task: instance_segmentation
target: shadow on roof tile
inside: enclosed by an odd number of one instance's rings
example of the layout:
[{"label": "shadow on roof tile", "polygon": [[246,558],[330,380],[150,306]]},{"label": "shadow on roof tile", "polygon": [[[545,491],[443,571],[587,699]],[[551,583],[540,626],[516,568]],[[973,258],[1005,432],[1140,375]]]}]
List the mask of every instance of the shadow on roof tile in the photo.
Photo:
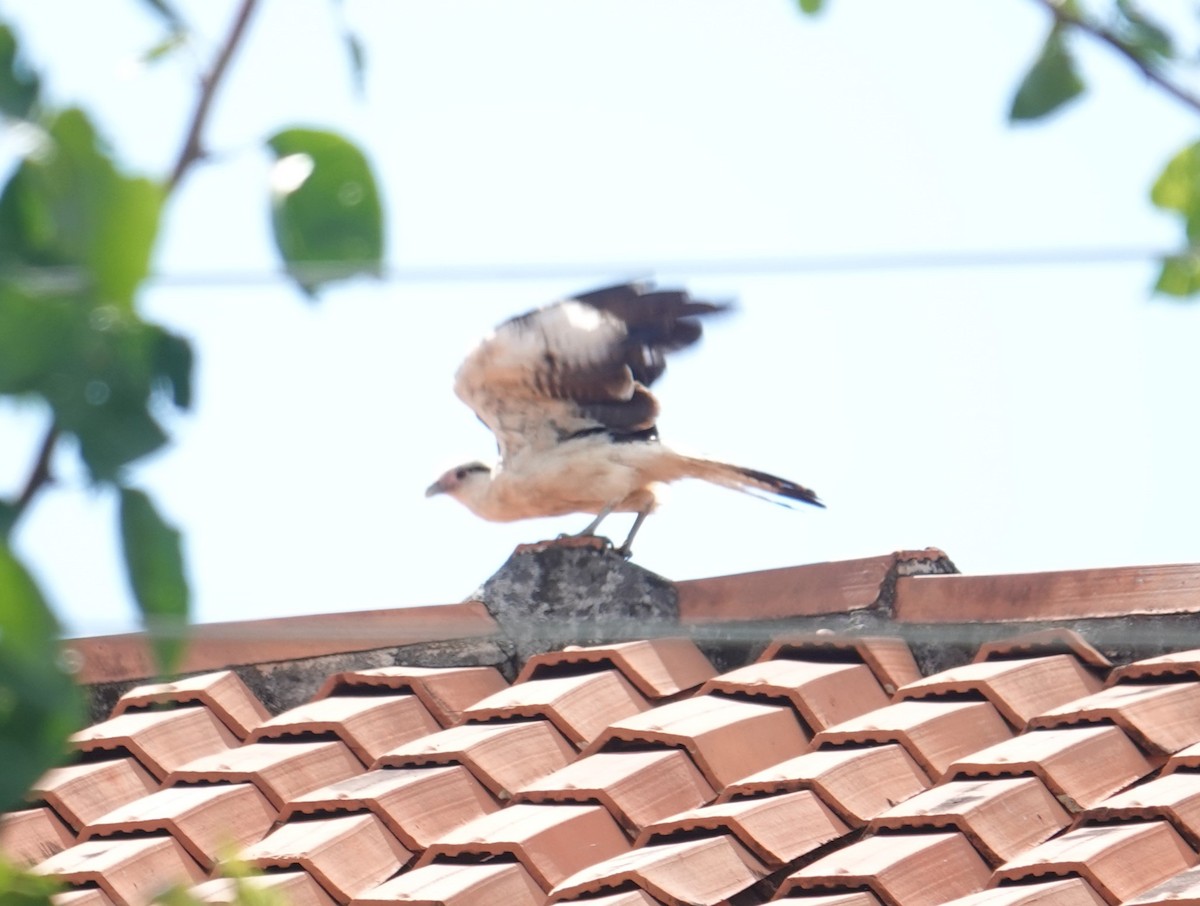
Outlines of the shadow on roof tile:
[{"label": "shadow on roof tile", "polygon": [[646,699],[657,700],[674,696],[696,687],[715,674],[715,669],[690,638],[660,638],[595,646],[568,646],[560,651],[534,655],[526,661],[517,678],[517,683],[567,673],[580,673],[582,668],[601,669],[608,667],[618,670]]},{"label": "shadow on roof tile", "polygon": [[985,642],[978,648],[973,661],[978,662],[994,660],[1023,659],[1064,654],[1076,657],[1081,664],[1093,670],[1097,675],[1106,673],[1113,663],[1101,652],[1076,631],[1060,627],[1052,627],[1001,639]]},{"label": "shadow on roof tile", "polygon": [[795,890],[794,896],[778,896],[773,899],[801,904],[801,906],[886,906],[874,894],[867,892],[860,892],[840,894],[810,895]]},{"label": "shadow on roof tile", "polygon": [[950,901],[943,906],[1105,906],[1105,900],[1081,878],[1070,878],[1061,880],[1051,880],[1040,883],[1023,884],[994,888]]},{"label": "shadow on roof tile", "polygon": [[345,744],[338,741],[303,743],[248,743],[236,749],[199,758],[185,764],[171,773],[166,785],[251,782],[276,809],[282,809],[291,798],[313,789],[362,772],[362,765]]},{"label": "shadow on roof tile", "polygon": [[239,906],[245,901],[239,898],[239,884],[249,891],[260,891],[276,897],[287,906],[334,906],[335,902],[306,871],[289,871],[255,875],[239,880],[228,878],[219,878],[199,884],[191,888],[187,893],[200,902],[219,906]]},{"label": "shadow on roof tile", "polygon": [[514,795],[514,802],[593,802],[604,806],[632,838],[646,825],[659,819],[711,801],[715,793],[685,752],[675,748],[658,750],[601,752],[580,758],[564,767],[518,790]]},{"label": "shadow on roof tile", "polygon": [[576,753],[564,737],[546,720],[524,720],[495,724],[462,724],[397,747],[379,758],[373,767],[418,767],[426,765],[462,765],[498,799],[507,801],[513,792],[564,766],[574,759]]},{"label": "shadow on roof tile", "polygon": [[534,679],[509,686],[478,702],[463,712],[464,719],[478,722],[516,717],[548,719],[576,748],[583,748],[612,722],[648,710],[650,704],[618,671],[609,669],[590,673]]},{"label": "shadow on roof tile", "polygon": [[1040,780],[1033,777],[1002,779],[962,780],[943,783],[905,801],[874,819],[868,827],[873,832],[884,829],[899,830],[954,829],[964,834],[980,853],[993,867],[1058,833],[1070,823],[1070,817]]},{"label": "shadow on roof tile", "polygon": [[460,722],[462,710],[507,686],[503,676],[495,668],[486,666],[433,668],[427,667],[394,666],[338,673],[329,677],[314,698],[320,699],[335,695],[372,693],[377,694],[390,690],[396,693],[410,693],[416,695],[442,727],[450,727]]},{"label": "shadow on roof tile", "polygon": [[166,836],[129,839],[100,839],[83,842],[69,848],[34,867],[32,873],[52,876],[69,886],[97,886],[119,906],[142,906],[149,903],[161,892],[170,886],[195,884],[204,879],[203,871],[176,840]]},{"label": "shadow on roof tile", "polygon": [[117,807],[157,789],[159,784],[132,758],[119,758],[113,760],[93,762],[52,769],[44,774],[32,787],[28,797],[32,801],[44,801],[77,832],[99,817]]},{"label": "shadow on roof tile", "polygon": [[1192,649],[1139,660],[1117,668],[1110,674],[1109,685],[1121,682],[1137,682],[1156,681],[1160,682],[1183,681],[1200,681],[1200,649]]},{"label": "shadow on roof tile", "polygon": [[812,789],[829,808],[850,826],[860,827],[877,815],[929,787],[929,780],[903,748],[895,743],[859,748],[829,749],[808,753],[762,770],[726,787],[719,799],[726,802],[734,797]]},{"label": "shadow on roof tile", "polygon": [[833,814],[812,791],[803,791],[729,801],[701,807],[677,814],[646,827],[635,842],[637,846],[656,845],[703,831],[729,833],[769,868],[777,869],[848,833],[851,829]]},{"label": "shadow on roof tile", "polygon": [[509,906],[541,906],[546,895],[521,864],[514,862],[494,862],[485,864],[436,863],[410,870],[366,892],[352,900],[350,906],[387,906],[394,903],[404,903],[410,906],[482,906],[486,904]]},{"label": "shadow on roof tile", "polygon": [[869,837],[838,850],[787,876],[779,887],[781,895],[798,892],[852,892],[860,888],[870,889],[884,904],[902,904],[906,906],[931,906],[983,889],[990,875],[987,865],[963,835],[956,833],[892,834]]},{"label": "shadow on roof tile", "polygon": [[554,903],[583,899],[586,895],[612,892],[617,888],[636,886],[667,906],[724,903],[753,887],[768,874],[767,869],[747,850],[729,835],[717,835],[694,840],[639,848],[592,865],[567,878],[551,891],[549,902]]},{"label": "shadow on roof tile", "polygon": [[1186,682],[1150,685],[1119,684],[1048,711],[1030,720],[1030,728],[1052,728],[1087,723],[1113,723],[1126,731],[1130,737],[1152,755],[1170,755],[1200,740],[1200,708],[1195,707],[1200,695],[1200,683]]},{"label": "shadow on roof tile", "polygon": [[369,766],[382,754],[398,745],[437,731],[442,728],[415,695],[390,696],[331,696],[300,705],[262,723],[249,735],[248,742],[257,742],[272,739],[307,738],[337,738],[346,744],[365,766]]},{"label": "shadow on roof tile", "polygon": [[802,753],[808,748],[806,735],[791,707],[762,704],[713,695],[705,695],[679,700],[613,723],[585,750],[585,754],[632,745],[658,745],[685,748],[712,788],[717,790],[749,774]]},{"label": "shadow on roof tile", "polygon": [[259,869],[289,869],[297,866],[308,872],[333,899],[342,903],[375,886],[394,874],[411,860],[412,854],[399,843],[373,814],[355,814],[318,820],[298,821],[284,824],[264,839],[245,848],[239,854],[239,858]]},{"label": "shadow on roof tile", "polygon": [[1051,709],[1099,691],[1102,683],[1072,655],[1053,655],[1028,659],[993,660],[972,663],[949,669],[906,685],[897,691],[897,698],[903,700],[951,694],[973,693],[991,702],[1014,729],[1020,730],[1034,717]]},{"label": "shadow on roof tile", "polygon": [[939,778],[955,760],[978,749],[1010,738],[1011,730],[992,705],[984,701],[911,700],[898,702],[834,726],[817,734],[813,739],[814,748],[852,744],[879,744],[891,742],[900,744],[931,778]]},{"label": "shadow on roof tile", "polygon": [[81,840],[145,833],[165,832],[178,841],[203,869],[210,871],[222,855],[263,838],[278,818],[278,812],[252,784],[241,784],[200,787],[175,787],[162,790],[129,802],[91,823],[81,836]]},{"label": "shadow on roof tile", "polygon": [[707,681],[700,691],[701,695],[716,692],[741,695],[790,704],[812,733],[889,704],[888,698],[870,670],[864,664],[823,663],[790,659],[757,662],[728,672]]},{"label": "shadow on roof tile", "polygon": [[41,807],[0,815],[0,854],[11,863],[19,867],[28,867],[40,862],[71,846],[76,842],[74,834],[48,807]]},{"label": "shadow on roof tile", "polygon": [[1162,882],[1196,863],[1196,855],[1164,820],[1140,823],[1079,828],[1045,842],[1013,859],[997,869],[994,876],[996,881],[1022,881],[1041,878],[1071,875],[1082,877],[1110,904],[1117,904]]},{"label": "shadow on roof tile", "polygon": [[1027,732],[959,759],[947,770],[947,777],[1005,777],[1032,775],[1041,779],[1064,807],[1073,812],[1093,806],[1108,796],[1152,772],[1153,767],[1121,729],[1110,726],[1096,726]]},{"label": "shadow on roof tile", "polygon": [[204,707],[188,707],[164,711],[126,713],[77,732],[71,738],[72,745],[80,751],[89,753],[108,752],[127,753],[160,782],[175,768],[198,757],[226,751],[238,745],[239,740]]},{"label": "shadow on roof tile", "polygon": [[353,776],[292,798],[281,816],[285,822],[304,815],[345,812],[371,811],[408,850],[423,850],[439,837],[474,819],[498,810],[495,801],[465,767],[452,766],[399,769],[384,768]]},{"label": "shadow on roof tile", "polygon": [[114,707],[112,716],[130,712],[147,710],[157,705],[201,705],[209,710],[240,740],[244,740],[252,729],[271,715],[235,672],[225,670],[166,682],[142,685],[130,690],[121,696]]},{"label": "shadow on roof tile", "polygon": [[900,687],[919,679],[921,674],[906,642],[902,638],[841,635],[818,633],[805,633],[775,637],[758,660],[791,659],[848,663],[863,663],[871,670],[886,694],[890,696]]},{"label": "shadow on roof tile", "polygon": [[1200,848],[1200,772],[1171,772],[1113,795],[1080,814],[1076,822],[1078,826],[1095,823],[1114,823],[1119,821],[1161,819],[1167,820],[1193,848]]},{"label": "shadow on roof tile", "polygon": [[449,860],[475,861],[482,857],[508,856],[517,860],[546,892],[570,875],[596,862],[627,851],[630,843],[607,810],[595,805],[532,804],[518,803],[479,818],[444,835],[427,849],[417,863],[418,867]]}]

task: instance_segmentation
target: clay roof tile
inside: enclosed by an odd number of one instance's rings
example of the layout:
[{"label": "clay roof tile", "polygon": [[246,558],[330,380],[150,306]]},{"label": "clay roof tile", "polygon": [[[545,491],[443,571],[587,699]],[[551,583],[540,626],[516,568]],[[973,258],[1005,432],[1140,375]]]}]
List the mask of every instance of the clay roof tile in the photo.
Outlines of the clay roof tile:
[{"label": "clay roof tile", "polygon": [[240,895],[241,888],[254,893],[260,891],[290,906],[334,906],[335,902],[320,886],[312,876],[303,871],[282,871],[263,874],[258,874],[239,879],[231,878],[217,878],[191,887],[187,892],[189,896],[202,903],[208,903],[217,906],[240,906],[246,899]]},{"label": "clay roof tile", "polygon": [[1076,824],[1105,823],[1133,820],[1165,819],[1194,848],[1200,848],[1200,772],[1171,772],[1135,786],[1107,798],[1081,813]]},{"label": "clay roof tile", "polygon": [[434,863],[407,871],[355,897],[349,906],[389,906],[396,903],[403,903],[409,906],[478,906],[485,903],[507,906],[541,906],[546,895],[524,867],[516,862],[490,862],[483,864]]},{"label": "clay roof tile", "polygon": [[34,865],[71,846],[76,842],[74,834],[53,811],[44,806],[0,815],[0,854],[12,864],[23,867]]},{"label": "clay roof tile", "polygon": [[161,892],[171,886],[193,884],[205,879],[202,870],[175,839],[165,836],[125,839],[99,839],[82,842],[55,855],[30,869],[35,874],[51,876],[65,884],[77,887],[98,887],[118,906],[146,906]]},{"label": "clay roof tile", "polygon": [[943,906],[1105,906],[1105,901],[1082,878],[1069,878],[1060,880],[1052,880],[993,888],[950,901]]},{"label": "clay roof tile", "polygon": [[759,661],[789,658],[806,660],[862,663],[869,667],[886,693],[890,696],[900,687],[921,678],[921,673],[906,642],[902,638],[840,635],[828,633],[801,633],[777,637],[767,646]]},{"label": "clay roof tile", "polygon": [[1200,648],[1185,651],[1170,653],[1140,660],[1118,667],[1110,674],[1109,685],[1121,682],[1144,682],[1150,680],[1162,682],[1179,681],[1200,681]]},{"label": "clay roof tile", "polygon": [[1068,654],[1074,656],[1083,664],[1096,671],[1106,671],[1113,666],[1109,659],[1075,630],[1059,627],[1052,627],[985,642],[978,648],[974,658],[974,662],[1009,659],[1021,659],[1059,654]]},{"label": "clay roof tile", "polygon": [[80,751],[89,753],[104,752],[127,753],[160,782],[176,767],[197,757],[227,751],[237,745],[238,739],[205,707],[189,707],[164,711],[126,713],[78,731],[71,738],[71,743]]},{"label": "clay roof tile", "polygon": [[517,682],[568,672],[579,672],[581,667],[615,668],[643,695],[652,700],[668,698],[694,688],[717,673],[709,661],[690,638],[658,638],[595,646],[568,646],[559,651],[537,654],[527,659],[517,678]]},{"label": "clay roof tile", "polygon": [[1126,901],[1126,906],[1200,906],[1200,868],[1191,868],[1181,872],[1153,887]]},{"label": "clay roof tile", "polygon": [[321,699],[337,694],[359,694],[391,691],[416,695],[442,727],[450,727],[460,722],[462,711],[476,702],[498,691],[507,685],[502,675],[493,667],[485,666],[436,668],[432,667],[394,666],[337,673],[327,679],[314,699]]},{"label": "clay roof tile", "polygon": [[1200,681],[1149,685],[1119,684],[1050,710],[1030,720],[1029,726],[1047,728],[1069,726],[1084,723],[1113,723],[1126,731],[1131,738],[1151,754],[1170,755],[1200,740],[1200,708],[1195,707],[1200,695]]},{"label": "clay roof tile", "polygon": [[224,670],[165,682],[137,686],[122,695],[114,706],[112,717],[129,712],[147,710],[154,706],[199,704],[211,711],[238,739],[244,739],[253,728],[270,714],[235,672]]},{"label": "clay roof tile", "polygon": [[82,830],[93,820],[127,802],[157,789],[157,782],[135,761],[129,757],[65,766],[47,771],[33,786],[28,796],[32,800],[43,801],[76,831]]}]

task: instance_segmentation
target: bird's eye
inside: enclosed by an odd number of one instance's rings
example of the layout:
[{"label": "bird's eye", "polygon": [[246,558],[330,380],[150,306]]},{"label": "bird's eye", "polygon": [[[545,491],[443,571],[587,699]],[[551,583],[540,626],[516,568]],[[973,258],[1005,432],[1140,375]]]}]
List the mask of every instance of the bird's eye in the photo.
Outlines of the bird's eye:
[{"label": "bird's eye", "polygon": [[460,481],[462,481],[467,473],[467,469],[463,469],[459,468],[455,473],[455,478]]}]

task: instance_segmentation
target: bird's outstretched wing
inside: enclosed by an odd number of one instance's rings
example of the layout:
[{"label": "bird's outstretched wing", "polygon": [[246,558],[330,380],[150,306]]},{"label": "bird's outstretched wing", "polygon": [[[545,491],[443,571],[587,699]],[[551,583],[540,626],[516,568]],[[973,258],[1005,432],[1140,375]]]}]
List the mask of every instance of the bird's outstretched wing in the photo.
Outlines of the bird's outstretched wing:
[{"label": "bird's outstretched wing", "polygon": [[526,453],[546,450],[569,439],[605,431],[617,440],[652,436],[659,405],[647,387],[664,372],[667,353],[694,344],[703,333],[699,317],[725,309],[723,304],[692,300],[686,292],[656,290],[644,284],[623,284],[589,292],[532,311],[504,322],[472,351],[456,373],[455,392],[494,433],[504,462]]}]

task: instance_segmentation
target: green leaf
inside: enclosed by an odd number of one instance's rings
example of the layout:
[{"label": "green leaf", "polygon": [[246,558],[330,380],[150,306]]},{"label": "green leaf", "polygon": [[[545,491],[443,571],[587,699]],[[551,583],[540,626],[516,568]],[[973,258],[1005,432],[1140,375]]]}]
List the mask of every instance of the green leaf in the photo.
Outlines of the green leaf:
[{"label": "green leaf", "polygon": [[96,303],[131,308],[135,289],[147,274],[164,195],[161,186],[148,180],[129,177],[119,173],[103,149],[86,114],[73,108],[58,115],[47,124],[48,148],[23,160],[0,195],[0,268],[59,268],[69,282],[93,295]]},{"label": "green leaf", "polygon": [[1200,212],[1200,141],[1183,149],[1170,160],[1151,188],[1151,202],[1161,208],[1179,212],[1190,218]]},{"label": "green leaf", "polygon": [[184,31],[185,23],[173,4],[163,0],[143,0],[144,4],[160,17],[165,24],[173,31]]},{"label": "green leaf", "polygon": [[8,863],[0,855],[0,905],[5,906],[53,906],[52,895],[62,890],[61,883],[52,878],[33,874]]},{"label": "green leaf", "polygon": [[1117,30],[1122,42],[1126,48],[1145,63],[1153,64],[1171,59],[1175,56],[1174,42],[1170,34],[1162,27],[1149,18],[1130,0],[1117,0],[1116,9],[1120,16],[1120,23]]},{"label": "green leaf", "polygon": [[166,676],[178,667],[185,643],[184,637],[189,608],[189,589],[185,575],[180,532],[163,519],[145,492],[122,487],[120,494],[120,527],[127,577],[143,617],[160,670]]},{"label": "green leaf", "polygon": [[329,132],[296,128],[274,134],[267,143],[277,159],[272,172],[273,235],[289,273],[305,293],[312,295],[325,283],[358,275],[379,275],[383,248],[382,212],[378,190],[370,165],[361,151],[348,140]]},{"label": "green leaf", "polygon": [[29,119],[37,102],[40,89],[40,80],[36,73],[27,68],[21,60],[16,36],[7,25],[0,24],[0,113],[17,119]]},{"label": "green leaf", "polygon": [[1182,298],[1194,295],[1200,290],[1200,254],[1194,253],[1167,257],[1163,260],[1159,276],[1155,286],[1155,291],[1162,294]]},{"label": "green leaf", "polygon": [[1012,121],[1026,121],[1043,117],[1060,108],[1082,93],[1085,86],[1076,69],[1075,63],[1065,43],[1061,29],[1055,26],[1048,36],[1038,57],[1020,84],[1013,99],[1009,115]]},{"label": "green leaf", "polygon": [[79,688],[63,668],[58,645],[59,627],[35,583],[6,544],[0,541],[0,766],[0,811],[15,806],[37,777],[49,767],[62,762],[68,750],[65,739],[83,724],[83,709]]},{"label": "green leaf", "polygon": [[822,11],[824,4],[824,0],[798,0],[798,6],[803,13],[810,15],[814,15]]}]

